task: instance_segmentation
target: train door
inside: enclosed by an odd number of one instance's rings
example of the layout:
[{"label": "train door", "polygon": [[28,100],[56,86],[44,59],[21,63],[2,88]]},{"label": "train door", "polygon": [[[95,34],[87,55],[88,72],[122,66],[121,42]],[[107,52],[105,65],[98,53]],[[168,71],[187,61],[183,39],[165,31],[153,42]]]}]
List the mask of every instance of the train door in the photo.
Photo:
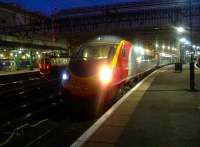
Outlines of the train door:
[{"label": "train door", "polygon": [[129,71],[128,67],[129,53],[131,46],[131,44],[129,42],[125,41],[124,42],[121,49],[121,64],[122,72],[123,80],[126,80],[128,77],[128,69]]}]

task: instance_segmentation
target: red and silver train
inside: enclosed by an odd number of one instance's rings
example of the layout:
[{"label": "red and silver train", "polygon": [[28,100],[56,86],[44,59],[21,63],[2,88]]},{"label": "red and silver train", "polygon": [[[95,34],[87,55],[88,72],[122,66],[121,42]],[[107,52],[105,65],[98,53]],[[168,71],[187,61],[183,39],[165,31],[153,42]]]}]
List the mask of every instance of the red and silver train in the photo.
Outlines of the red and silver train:
[{"label": "red and silver train", "polygon": [[172,56],[164,54],[156,55],[154,51],[150,50],[146,50],[139,46],[134,45],[130,42],[116,37],[110,36],[102,36],[88,42],[80,46],[76,52],[71,59],[67,68],[62,74],[62,86],[65,91],[70,94],[75,96],[82,97],[86,97],[101,96],[110,91],[114,88],[122,86],[138,74],[156,67],[156,66],[168,64],[172,63]]},{"label": "red and silver train", "polygon": [[46,55],[41,58],[38,65],[39,65],[40,74],[44,76],[51,75],[51,74],[55,74],[67,66],[65,65],[68,65],[69,61],[69,57],[68,57],[64,54],[59,54],[59,56],[52,56],[52,55],[50,56]]},{"label": "red and silver train", "polygon": [[50,59],[51,58],[46,57],[42,57],[44,58],[41,58],[39,62],[39,66],[40,74],[42,75],[46,75],[51,73],[52,69],[52,65]]}]

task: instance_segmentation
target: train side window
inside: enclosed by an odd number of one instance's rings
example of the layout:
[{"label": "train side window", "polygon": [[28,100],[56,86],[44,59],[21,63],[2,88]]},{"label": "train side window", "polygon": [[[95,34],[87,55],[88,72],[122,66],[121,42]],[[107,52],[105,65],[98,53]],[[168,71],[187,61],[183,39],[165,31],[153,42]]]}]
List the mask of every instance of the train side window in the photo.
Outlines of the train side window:
[{"label": "train side window", "polygon": [[126,57],[126,50],[123,46],[122,51],[122,56],[125,57]]}]

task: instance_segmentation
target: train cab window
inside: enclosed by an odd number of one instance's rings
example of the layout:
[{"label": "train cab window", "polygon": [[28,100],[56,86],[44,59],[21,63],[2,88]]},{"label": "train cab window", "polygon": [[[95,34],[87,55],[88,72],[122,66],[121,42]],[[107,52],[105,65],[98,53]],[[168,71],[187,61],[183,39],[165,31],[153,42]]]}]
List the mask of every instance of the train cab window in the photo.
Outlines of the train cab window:
[{"label": "train cab window", "polygon": [[77,59],[81,59],[96,58],[100,59],[103,58],[109,58],[112,51],[110,50],[113,50],[113,46],[115,45],[101,44],[90,44],[82,46],[81,46],[79,50],[77,52],[73,57],[75,57]]},{"label": "train cab window", "polygon": [[109,56],[108,54],[108,59],[112,59],[115,54],[117,46],[118,45],[112,45],[111,47],[110,45]]}]

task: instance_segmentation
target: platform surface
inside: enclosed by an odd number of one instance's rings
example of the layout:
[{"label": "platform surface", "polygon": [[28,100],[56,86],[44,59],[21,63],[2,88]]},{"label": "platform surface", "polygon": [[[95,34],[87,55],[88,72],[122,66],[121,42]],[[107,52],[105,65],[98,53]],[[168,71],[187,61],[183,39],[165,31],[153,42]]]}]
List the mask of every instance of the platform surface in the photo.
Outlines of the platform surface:
[{"label": "platform surface", "polygon": [[174,73],[174,66],[169,66],[160,69],[147,78],[140,86],[129,95],[126,99],[106,120],[83,144],[84,147],[112,147],[114,146],[129,147],[200,147],[200,71],[196,69],[196,85],[197,91],[193,92],[189,91],[189,70],[186,66],[181,73]]},{"label": "platform surface", "polygon": [[0,71],[0,76],[13,75],[21,74],[28,73],[39,72],[39,69],[36,68],[32,70],[27,70],[29,69],[25,70],[11,71]]}]

